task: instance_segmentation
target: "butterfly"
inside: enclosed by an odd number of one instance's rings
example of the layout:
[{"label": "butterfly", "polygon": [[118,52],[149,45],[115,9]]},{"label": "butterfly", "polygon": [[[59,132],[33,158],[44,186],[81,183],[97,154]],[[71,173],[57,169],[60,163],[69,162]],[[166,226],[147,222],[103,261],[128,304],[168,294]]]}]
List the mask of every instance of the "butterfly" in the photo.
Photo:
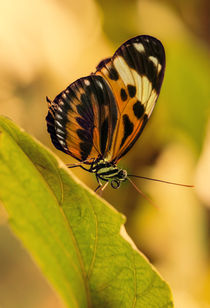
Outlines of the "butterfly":
[{"label": "butterfly", "polygon": [[118,188],[122,182],[128,178],[127,171],[117,166],[118,161],[131,149],[141,134],[152,112],[160,92],[165,70],[165,53],[164,48],[159,40],[151,36],[145,35],[141,35],[130,39],[121,45],[117,50],[112,57],[105,59],[98,64],[96,71],[88,76],[79,79],[72,83],[52,101],[48,98],[48,113],[46,118],[48,131],[52,142],[56,148],[73,157],[79,161],[78,165],[89,172],[94,173],[99,184],[98,188],[102,187],[101,180],[111,184],[112,188]]}]

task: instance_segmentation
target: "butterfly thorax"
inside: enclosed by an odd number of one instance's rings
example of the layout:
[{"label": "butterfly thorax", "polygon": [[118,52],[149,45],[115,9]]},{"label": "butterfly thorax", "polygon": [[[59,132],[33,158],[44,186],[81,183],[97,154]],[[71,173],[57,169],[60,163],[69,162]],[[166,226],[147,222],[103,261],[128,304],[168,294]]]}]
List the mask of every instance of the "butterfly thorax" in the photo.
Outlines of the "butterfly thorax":
[{"label": "butterfly thorax", "polygon": [[118,188],[120,186],[121,182],[125,181],[127,177],[127,171],[118,167],[118,166],[114,164],[103,159],[101,160],[100,160],[93,162],[89,171],[95,173],[96,175],[97,180],[99,181],[100,179],[107,182],[109,181],[110,182],[112,187],[114,188]]}]

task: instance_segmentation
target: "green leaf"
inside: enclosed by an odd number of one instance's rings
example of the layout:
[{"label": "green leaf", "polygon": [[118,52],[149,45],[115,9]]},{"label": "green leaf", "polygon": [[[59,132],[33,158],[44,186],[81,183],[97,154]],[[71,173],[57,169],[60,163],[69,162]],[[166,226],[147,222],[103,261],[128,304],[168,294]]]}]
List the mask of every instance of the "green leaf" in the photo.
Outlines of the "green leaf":
[{"label": "green leaf", "polygon": [[16,127],[10,120],[0,117],[0,197],[8,213],[11,227],[24,244],[42,270],[42,271],[62,297],[67,307],[111,307],[115,308],[122,307],[173,307],[171,292],[167,284],[153,268],[143,255],[139,252],[127,235],[123,225],[125,218],[113,208],[94,193],[88,189],[72,176],[64,164],[30,136]]}]

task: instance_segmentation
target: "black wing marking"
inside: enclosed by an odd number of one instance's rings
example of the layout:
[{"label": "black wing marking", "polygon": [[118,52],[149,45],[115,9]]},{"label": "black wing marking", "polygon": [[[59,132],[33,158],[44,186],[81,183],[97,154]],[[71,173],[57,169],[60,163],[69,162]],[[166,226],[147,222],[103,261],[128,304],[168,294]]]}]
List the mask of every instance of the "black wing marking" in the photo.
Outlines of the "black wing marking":
[{"label": "black wing marking", "polygon": [[89,160],[87,163],[91,163],[91,161],[104,156],[104,154],[110,146],[117,119],[116,103],[112,93],[106,81],[100,76],[91,75],[77,80],[58,95],[50,104],[47,118],[48,132],[50,133],[52,142],[57,148],[81,161]]}]

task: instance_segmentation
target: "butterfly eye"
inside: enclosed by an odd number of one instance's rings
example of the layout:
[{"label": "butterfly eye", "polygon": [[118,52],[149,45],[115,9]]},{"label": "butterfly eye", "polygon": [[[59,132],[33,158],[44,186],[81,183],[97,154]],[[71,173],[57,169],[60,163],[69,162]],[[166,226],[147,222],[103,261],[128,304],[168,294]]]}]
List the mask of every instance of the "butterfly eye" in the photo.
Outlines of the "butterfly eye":
[{"label": "butterfly eye", "polygon": [[111,183],[112,188],[116,189],[120,187],[120,181],[118,180],[112,180]]},{"label": "butterfly eye", "polygon": [[122,169],[122,170],[119,171],[118,176],[119,179],[126,179],[127,175],[127,171]]}]

